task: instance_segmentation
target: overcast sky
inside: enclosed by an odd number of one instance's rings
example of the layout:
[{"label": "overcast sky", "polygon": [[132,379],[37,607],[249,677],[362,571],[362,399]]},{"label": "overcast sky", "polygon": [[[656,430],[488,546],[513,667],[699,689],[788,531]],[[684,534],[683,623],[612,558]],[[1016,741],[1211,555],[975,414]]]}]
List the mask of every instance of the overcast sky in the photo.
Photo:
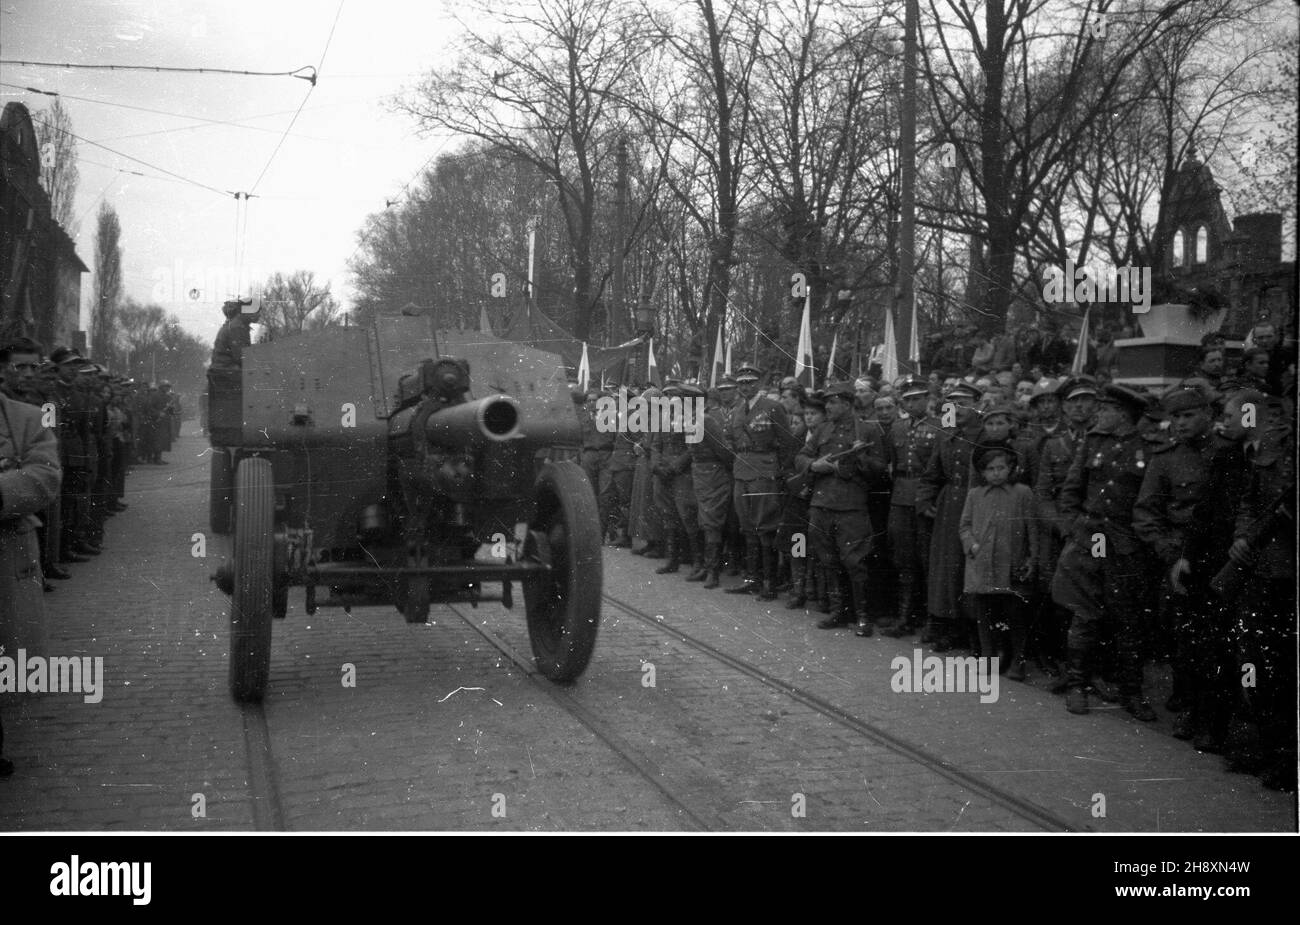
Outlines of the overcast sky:
[{"label": "overcast sky", "polygon": [[[78,136],[147,162],[152,168],[79,141],[78,252],[88,266],[92,264],[95,213],[102,198],[116,207],[122,226],[124,293],[140,301],[158,301],[192,332],[209,340],[221,324],[219,301],[191,301],[187,293],[192,277],[236,280],[236,200],[160,174],[156,167],[221,191],[257,189],[248,207],[243,264],[258,279],[272,272],[309,269],[332,282],[334,292],[350,303],[345,268],[365,216],[393,198],[432,156],[455,145],[444,136],[421,137],[409,117],[388,113],[384,102],[438,63],[451,31],[445,0],[345,0],[314,91],[305,79],[0,66],[0,82],[60,92]],[[0,0],[0,58],[75,63],[153,65],[283,71],[320,63],[340,2],[333,0]],[[47,107],[51,98],[0,85],[3,101],[20,100],[34,111]],[[295,111],[310,90],[311,98],[258,183]],[[83,322],[92,280],[83,275]],[[169,286],[179,260],[183,279]],[[147,174],[150,179],[119,172],[119,168]]]}]

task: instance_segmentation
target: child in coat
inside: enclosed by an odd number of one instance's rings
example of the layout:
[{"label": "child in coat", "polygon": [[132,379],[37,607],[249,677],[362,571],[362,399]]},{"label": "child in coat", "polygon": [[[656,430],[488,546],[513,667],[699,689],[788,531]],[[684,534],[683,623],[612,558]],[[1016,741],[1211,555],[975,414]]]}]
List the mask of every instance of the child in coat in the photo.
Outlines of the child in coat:
[{"label": "child in coat", "polygon": [[964,588],[976,620],[982,658],[995,656],[996,629],[1009,628],[1012,653],[1006,673],[1011,680],[1025,679],[1024,657],[1028,634],[1028,616],[1025,604],[1033,592],[1038,540],[1034,495],[1029,486],[1011,481],[1018,460],[1014,451],[1000,444],[977,448],[973,461],[985,484],[969,489],[959,524],[959,534],[966,557]]}]

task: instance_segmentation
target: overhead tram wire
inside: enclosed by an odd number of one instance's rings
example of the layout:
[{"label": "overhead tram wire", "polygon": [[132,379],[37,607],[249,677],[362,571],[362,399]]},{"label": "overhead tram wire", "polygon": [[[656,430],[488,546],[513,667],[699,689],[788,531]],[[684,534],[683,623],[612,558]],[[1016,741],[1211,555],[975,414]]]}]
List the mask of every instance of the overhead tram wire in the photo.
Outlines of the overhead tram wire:
[{"label": "overhead tram wire", "polygon": [[[246,76],[280,77],[287,76],[309,81],[314,88],[318,75],[318,68],[306,65],[290,71],[278,71],[274,72],[215,68],[136,65],[88,64],[47,62],[10,59],[0,59],[0,65],[4,65],[69,69],[138,71],[166,73],[219,74]],[[312,71],[308,76],[302,71]]]},{"label": "overhead tram wire", "polygon": [[328,51],[346,0],[340,0],[336,13],[319,60],[318,64],[313,70],[311,85],[284,131],[258,177],[250,188],[247,195],[253,194],[266,174],[297,120],[316,86],[317,79]]}]

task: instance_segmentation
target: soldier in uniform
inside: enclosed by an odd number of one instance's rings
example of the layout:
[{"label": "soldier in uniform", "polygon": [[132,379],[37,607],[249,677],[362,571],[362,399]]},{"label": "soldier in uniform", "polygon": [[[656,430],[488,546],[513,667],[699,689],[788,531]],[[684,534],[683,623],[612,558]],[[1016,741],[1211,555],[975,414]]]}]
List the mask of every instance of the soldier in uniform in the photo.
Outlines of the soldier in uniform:
[{"label": "soldier in uniform", "polygon": [[[702,573],[703,550],[699,542],[695,494],[690,471],[691,459],[679,402],[664,401],[660,407],[668,410],[657,415],[659,432],[652,435],[650,469],[655,478],[654,489],[656,502],[665,526],[667,564],[656,569],[656,574],[671,574],[679,571],[684,553],[686,563],[694,565],[691,574]],[[670,380],[663,390],[663,399],[678,399],[682,402],[693,402],[704,395],[696,386]]]},{"label": "soldier in uniform", "polygon": [[916,513],[930,522],[931,543],[927,568],[927,607],[929,621],[921,642],[933,643],[936,653],[956,647],[962,616],[965,554],[959,535],[959,523],[967,492],[971,486],[973,450],[979,445],[983,423],[974,406],[981,396],[978,388],[958,381],[944,393],[941,408],[945,416],[951,413],[951,424],[943,427],[936,440],[925,470],[917,487]]},{"label": "soldier in uniform", "polygon": [[[703,535],[705,572],[703,588],[710,590],[719,586],[722,567],[724,535],[732,508],[732,470],[734,456],[727,441],[726,428],[726,412],[719,400],[707,402],[703,427],[703,438],[690,446],[692,482],[696,499],[698,523]],[[697,580],[693,574],[687,580]]]},{"label": "soldier in uniform", "polygon": [[[42,654],[45,647],[43,636],[43,581],[38,544],[34,531],[39,513],[47,509],[57,495],[61,476],[55,433],[42,425],[40,410],[0,395],[0,644],[5,652],[16,654],[20,647],[33,655]],[[0,724],[0,776],[9,776],[13,771],[12,763],[3,757],[3,728]]]},{"label": "soldier in uniform", "polygon": [[223,303],[222,310],[226,319],[215,340],[211,364],[211,368],[215,370],[237,371],[241,369],[243,349],[251,345],[251,336],[250,325],[258,320],[260,313],[243,313],[243,306],[251,305],[251,301],[243,300],[232,300]]},{"label": "soldier in uniform", "polygon": [[[723,533],[723,557],[725,573],[730,576],[739,575],[744,558],[745,543],[734,502],[729,502],[727,508],[727,521]],[[730,420],[740,402],[740,397],[735,380],[731,375],[725,375],[719,382],[719,419],[725,435],[730,433]],[[734,465],[734,454],[732,460]]]},{"label": "soldier in uniform", "polygon": [[1227,559],[1235,525],[1236,506],[1245,486],[1245,460],[1241,446],[1212,433],[1212,415],[1206,395],[1197,389],[1174,389],[1161,401],[1176,443],[1152,456],[1134,509],[1133,525],[1167,571],[1167,581],[1173,592],[1175,667],[1190,708],[1181,713],[1173,731],[1176,737],[1193,740],[1196,749],[1218,753],[1224,748],[1236,675],[1229,664],[1227,612],[1209,584]]},{"label": "soldier in uniform", "polygon": [[[791,556],[792,579],[792,593],[786,609],[795,610],[805,608],[809,597],[818,597],[817,589],[822,572],[815,550],[809,547],[811,533],[809,504],[812,494],[812,484],[808,484],[796,492],[797,515],[801,522],[797,529],[803,536],[804,556]],[[800,411],[804,422],[804,436],[802,442],[805,446],[825,420],[825,398],[820,389],[806,394]],[[830,613],[829,600],[824,611]]]},{"label": "soldier in uniform", "polygon": [[885,459],[874,446],[859,439],[860,429],[853,412],[853,388],[847,383],[832,384],[825,392],[826,420],[808,438],[796,457],[796,468],[811,473],[814,491],[810,501],[809,524],[812,546],[825,573],[843,569],[847,576],[849,598],[845,600],[843,588],[836,582],[829,585],[833,612],[817,626],[826,629],[847,625],[855,616],[858,636],[868,637],[874,632],[867,610],[867,557],[871,548],[873,530],[868,511],[867,487],[886,473]]},{"label": "soldier in uniform", "polygon": [[[1089,376],[1080,376],[1062,382],[1056,392],[1064,408],[1065,422],[1042,440],[1032,482],[1038,506],[1040,538],[1037,577],[1042,606],[1038,610],[1035,631],[1035,647],[1043,656],[1043,668],[1058,677],[1052,691],[1059,693],[1066,688],[1066,677],[1058,673],[1054,661],[1064,656],[1067,650],[1067,637],[1071,615],[1054,604],[1051,593],[1053,574],[1065,543],[1072,530],[1071,519],[1063,517],[1058,510],[1057,500],[1077,450],[1091,427],[1096,410],[1097,383]],[[1101,658],[1095,652],[1092,661],[1095,667],[1100,667]]]},{"label": "soldier in uniform", "polygon": [[1238,506],[1230,559],[1248,572],[1243,593],[1236,604],[1241,630],[1241,659],[1256,666],[1256,684],[1249,692],[1250,714],[1258,733],[1258,751],[1233,754],[1231,769],[1258,772],[1262,783],[1272,789],[1294,791],[1296,785],[1297,743],[1295,720],[1295,693],[1297,681],[1295,614],[1296,546],[1294,542],[1296,475],[1296,456],[1290,403],[1283,398],[1249,394],[1233,396],[1226,413],[1241,416],[1245,405],[1255,401],[1259,425],[1246,434],[1243,453],[1248,463],[1247,487]]},{"label": "soldier in uniform", "polygon": [[759,392],[762,371],[752,366],[742,366],[735,375],[740,397],[729,420],[728,440],[735,453],[733,498],[746,550],[746,571],[744,582],[726,593],[756,593],[760,600],[774,600],[777,568],[775,541],[780,524],[784,491],[782,476],[789,469],[796,446],[785,409],[777,402]]},{"label": "soldier in uniform", "polygon": [[897,621],[882,628],[882,634],[894,638],[905,636],[915,629],[925,614],[925,583],[931,538],[928,531],[931,521],[917,517],[916,502],[917,491],[940,430],[938,420],[927,415],[929,384],[922,379],[910,379],[902,385],[900,399],[907,416],[894,422],[890,429],[886,446],[886,459],[892,474],[892,487],[887,524],[890,548],[898,577]]},{"label": "soldier in uniform", "polygon": [[1116,643],[1120,692],[1123,707],[1140,721],[1149,722],[1157,717],[1142,692],[1143,672],[1156,600],[1150,578],[1154,571],[1150,555],[1133,528],[1132,513],[1150,461],[1150,452],[1137,426],[1147,407],[1146,397],[1130,389],[1112,384],[1103,386],[1097,398],[1096,422],[1079,446],[1055,504],[1061,521],[1071,526],[1051,587],[1054,601],[1072,615],[1068,633],[1067,710],[1082,715],[1089,711],[1086,689],[1090,679],[1089,662],[1097,652],[1101,626],[1107,625]]},{"label": "soldier in uniform", "polygon": [[[653,434],[647,432],[637,435],[634,448],[638,461],[633,482],[633,499],[630,516],[633,541],[632,553],[654,559],[663,557],[664,524],[655,500],[654,489],[656,479],[651,470],[650,451]],[[647,388],[635,401],[646,407],[654,407],[653,402],[660,397],[660,392],[656,387]],[[635,540],[643,540],[643,545],[638,548],[635,544]]]},{"label": "soldier in uniform", "polygon": [[617,548],[630,548],[632,544],[630,529],[630,521],[633,492],[634,476],[637,463],[636,447],[637,437],[627,431],[627,422],[625,416],[620,415],[608,466],[610,485],[609,499],[608,526],[613,534],[612,544]]},{"label": "soldier in uniform", "polygon": [[617,429],[602,431],[597,425],[597,407],[600,399],[609,395],[593,389],[585,393],[585,404],[578,409],[581,435],[581,447],[580,464],[586,474],[597,500],[603,542],[611,528],[613,498],[610,462],[614,447]]},{"label": "soldier in uniform", "polygon": [[79,370],[90,365],[73,348],[57,347],[51,355],[51,361],[57,364],[60,380],[68,390],[68,402],[60,420],[66,424],[57,442],[64,455],[62,462],[63,475],[61,509],[63,520],[62,536],[64,547],[63,561],[74,562],[88,561],[85,557],[99,554],[100,550],[88,542],[89,498],[90,482],[97,463],[97,450],[92,443],[93,437],[90,422],[92,410],[84,388],[79,383]]}]

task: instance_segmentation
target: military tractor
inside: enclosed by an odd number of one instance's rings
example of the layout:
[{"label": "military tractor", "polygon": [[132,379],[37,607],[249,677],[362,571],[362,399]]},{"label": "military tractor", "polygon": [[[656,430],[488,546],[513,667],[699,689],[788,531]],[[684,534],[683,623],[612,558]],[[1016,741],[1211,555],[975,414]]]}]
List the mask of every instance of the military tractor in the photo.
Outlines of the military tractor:
[{"label": "military tractor", "polygon": [[380,316],[371,327],[327,327],[244,348],[242,370],[210,372],[209,430],[212,442],[210,519],[213,532],[232,536],[232,555],[213,577],[230,601],[230,691],[238,701],[260,701],[268,685],[273,620],[286,617],[289,588],[302,586],[307,615],[322,607],[393,605],[412,623],[428,622],[430,604],[498,602],[511,609],[520,587],[536,667],[553,682],[571,682],[585,670],[595,644],[602,591],[601,527],[592,486],[577,463],[548,459],[580,444],[579,424],[559,356],[475,332],[435,332],[425,316]]}]

